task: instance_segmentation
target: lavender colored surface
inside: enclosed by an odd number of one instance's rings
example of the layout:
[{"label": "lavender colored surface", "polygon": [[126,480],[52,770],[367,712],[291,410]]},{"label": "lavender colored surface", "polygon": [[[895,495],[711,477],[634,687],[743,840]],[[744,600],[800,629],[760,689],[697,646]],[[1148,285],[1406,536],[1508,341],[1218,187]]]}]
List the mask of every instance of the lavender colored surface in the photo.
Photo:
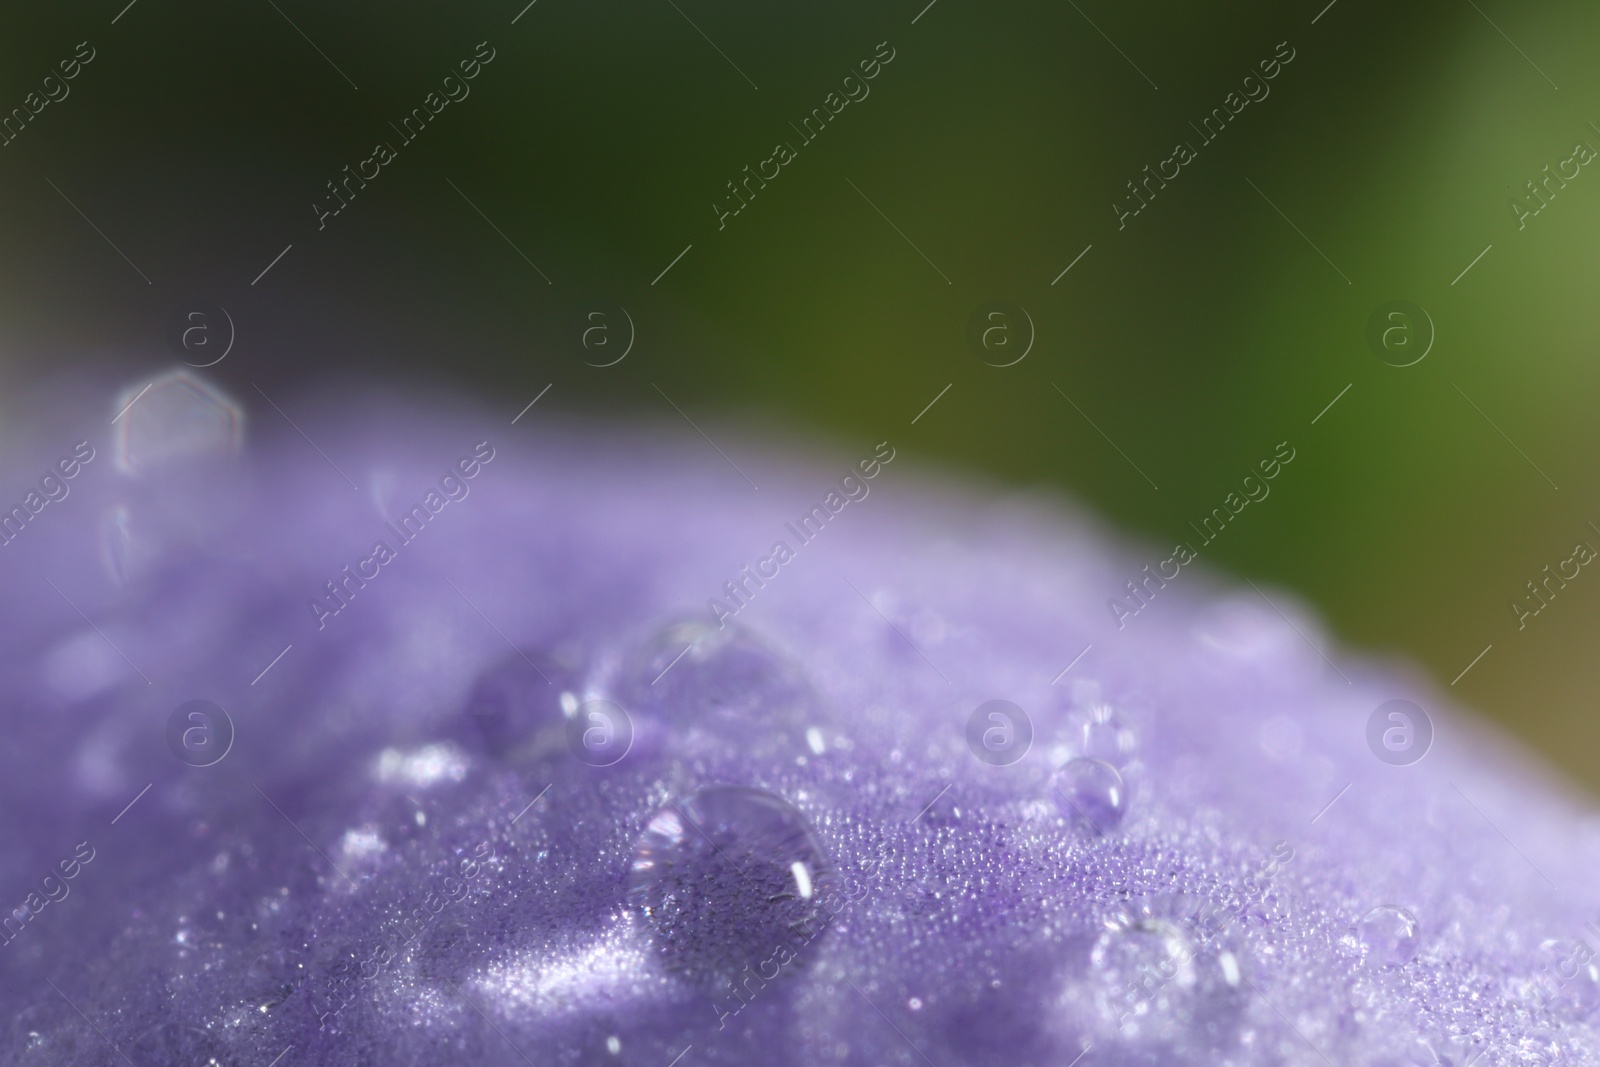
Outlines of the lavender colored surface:
[{"label": "lavender colored surface", "polygon": [[[1406,667],[1340,653],[1286,593],[1223,584],[1192,565],[1119,632],[1104,605],[1151,555],[1059,501],[937,482],[899,441],[897,457],[718,632],[705,605],[877,444],[818,459],[713,433],[757,491],[695,433],[569,424],[541,405],[524,416],[426,398],[327,402],[274,396],[242,436],[222,398],[168,381],[117,415],[108,390],[47,400],[8,428],[7,500],[84,439],[97,455],[0,553],[7,705],[0,769],[0,885],[14,932],[0,952],[0,1064],[746,1064],[1263,1064],[1595,1063],[1600,986],[1576,944],[1598,944],[1600,831],[1592,810]],[[830,922],[746,1002],[702,982],[703,963],[747,955],[748,932],[677,913],[673,947],[628,897],[635,847],[654,813],[714,783],[767,789],[800,812],[827,856]],[[363,557],[454,463],[486,440],[495,458],[320,629],[307,601]],[[185,766],[164,738],[172,709],[199,697],[226,708],[238,736],[213,767]],[[1412,699],[1432,716],[1432,751],[1411,766],[1385,765],[1367,748],[1368,715],[1391,699]],[[589,699],[614,699],[631,717],[632,747],[610,767],[574,758],[570,710]],[[1032,747],[1009,767],[978,760],[966,742],[973,708],[1013,700],[1032,720]],[[12,913],[84,841],[94,850],[55,900],[22,921]],[[1089,782],[1085,818],[1052,783]],[[1083,773],[1051,776],[1074,756],[1101,760]]]}]

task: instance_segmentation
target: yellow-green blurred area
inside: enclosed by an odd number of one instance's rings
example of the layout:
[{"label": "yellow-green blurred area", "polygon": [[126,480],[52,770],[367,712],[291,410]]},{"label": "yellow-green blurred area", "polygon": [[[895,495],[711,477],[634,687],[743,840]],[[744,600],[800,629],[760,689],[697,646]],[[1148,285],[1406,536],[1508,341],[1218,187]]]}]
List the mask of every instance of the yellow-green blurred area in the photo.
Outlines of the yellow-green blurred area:
[{"label": "yellow-green blurred area", "polygon": [[[720,0],[425,4],[111,1],[0,13],[0,105],[11,109],[85,39],[96,58],[0,152],[0,357],[10,386],[88,359],[126,365],[130,377],[173,363],[163,324],[187,298],[218,300],[237,320],[237,349],[208,374],[240,395],[334,373],[340,389],[410,378],[486,392],[514,411],[550,382],[549,405],[615,417],[673,418],[661,391],[704,425],[749,413],[847,441],[878,442],[1011,484],[1061,486],[1157,546],[1180,540],[1283,440],[1297,460],[1203,555],[1211,563],[1314,602],[1346,645],[1414,656],[1446,687],[1482,653],[1450,692],[1512,727],[1576,777],[1597,787],[1600,577],[1584,567],[1521,627],[1512,604],[1585,542],[1600,549],[1595,288],[1600,275],[1600,168],[1577,161],[1576,144],[1600,149],[1600,8],[1575,2],[1303,3],[730,3]],[[1423,360],[1401,368],[1379,360],[1365,336],[1373,311],[1396,299],[1420,305],[1437,335]],[[988,366],[966,336],[973,312],[999,299],[1027,310],[1037,342],[1015,366]],[[629,358],[610,368],[580,343],[590,308],[624,306],[638,330]],[[495,58],[407,144],[395,127],[486,40]],[[885,43],[894,56],[812,141],[797,127]],[[327,187],[388,139],[397,156],[318,228]],[[1202,123],[1277,53],[1294,55],[1212,141]],[[772,157],[779,142],[796,152],[735,216],[729,184]],[[1195,155],[1131,217],[1130,190],[1182,143]]]}]

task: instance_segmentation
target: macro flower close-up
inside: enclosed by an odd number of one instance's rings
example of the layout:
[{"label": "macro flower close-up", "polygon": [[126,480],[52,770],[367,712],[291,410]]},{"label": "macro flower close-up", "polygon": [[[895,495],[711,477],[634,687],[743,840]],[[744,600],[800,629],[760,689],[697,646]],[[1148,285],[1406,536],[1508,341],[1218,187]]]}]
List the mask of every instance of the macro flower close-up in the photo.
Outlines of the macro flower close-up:
[{"label": "macro flower close-up", "polygon": [[9,208],[0,267],[0,659],[7,681],[0,766],[0,1066],[81,1067],[896,1065],[900,1067],[1563,1067],[1600,1062],[1600,796],[1589,564],[1600,554],[1593,306],[1600,78],[1586,59],[1600,16],[1581,5],[1179,5],[914,3],[761,10],[723,4],[211,5],[116,2],[1,13],[0,185]]}]

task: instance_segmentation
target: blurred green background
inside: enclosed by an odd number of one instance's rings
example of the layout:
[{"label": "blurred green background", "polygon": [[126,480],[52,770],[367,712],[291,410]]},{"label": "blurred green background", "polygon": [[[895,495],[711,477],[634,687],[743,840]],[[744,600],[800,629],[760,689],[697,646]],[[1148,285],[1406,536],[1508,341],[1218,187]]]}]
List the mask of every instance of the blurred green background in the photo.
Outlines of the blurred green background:
[{"label": "blurred green background", "polygon": [[[196,296],[220,302],[236,320],[236,349],[208,374],[241,397],[323,378],[336,390],[407,379],[488,393],[513,411],[553,381],[547,404],[616,416],[672,418],[653,382],[699,421],[741,412],[856,441],[889,437],[929,459],[1011,483],[1065,486],[1124,528],[1170,545],[1286,438],[1297,461],[1205,556],[1211,564],[1294,590],[1320,607],[1343,642],[1420,659],[1445,686],[1492,644],[1452,692],[1509,725],[1588,786],[1599,786],[1594,639],[1600,580],[1584,571],[1520,631],[1510,602],[1583,539],[1598,548],[1595,326],[1600,172],[1585,165],[1521,228],[1508,200],[1586,144],[1600,148],[1600,9],[1575,2],[1303,3],[1009,3],[735,4],[720,0],[428,4],[99,1],[0,12],[0,108],[19,107],[84,40],[96,57],[0,151],[0,383],[10,387],[81,364],[111,362],[133,377],[175,363],[165,324]],[[312,204],[355,165],[485,40],[496,58],[322,230]],[[1365,338],[1373,310],[1398,298],[1423,306],[1437,334],[1425,360],[1405,368],[1381,362]],[[1026,308],[1038,338],[1024,361],[989,367],[966,339],[973,311],[996,299]],[[791,129],[883,42],[895,57],[810,145]],[[1210,145],[1192,129],[1283,42],[1296,56]],[[625,306],[638,329],[635,349],[616,367],[580,343],[591,308]],[[781,140],[799,156],[720,230],[728,183]],[[1183,139],[1199,156],[1120,230],[1113,205]]]}]

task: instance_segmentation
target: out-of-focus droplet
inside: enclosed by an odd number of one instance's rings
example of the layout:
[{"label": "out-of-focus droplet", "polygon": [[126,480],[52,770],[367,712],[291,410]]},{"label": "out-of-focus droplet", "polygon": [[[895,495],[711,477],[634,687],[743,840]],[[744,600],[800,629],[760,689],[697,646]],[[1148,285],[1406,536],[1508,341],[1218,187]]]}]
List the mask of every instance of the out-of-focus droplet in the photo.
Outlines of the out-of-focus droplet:
[{"label": "out-of-focus droplet", "polygon": [[576,711],[578,684],[573,671],[551,656],[533,648],[523,648],[502,657],[479,675],[467,698],[465,712],[480,742],[498,756],[521,750],[557,749],[564,743],[568,705]]},{"label": "out-of-focus droplet", "polygon": [[82,700],[96,695],[117,683],[138,677],[107,643],[103,636],[91,628],[61,640],[46,652],[41,665],[47,682],[55,693],[66,700]]},{"label": "out-of-focus droplet", "polygon": [[1298,721],[1286,715],[1280,715],[1263,722],[1259,730],[1259,742],[1261,750],[1272,759],[1279,762],[1287,761],[1300,754],[1304,746],[1304,730]]},{"label": "out-of-focus droplet", "polygon": [[732,986],[754,991],[798,966],[831,917],[821,904],[832,888],[831,865],[805,817],[784,799],[761,789],[717,784],[659,808],[635,847],[628,898],[648,922],[657,952],[666,967],[692,983],[716,991]]},{"label": "out-of-focus droplet", "polygon": [[1235,596],[1225,599],[1205,609],[1195,627],[1194,634],[1204,646],[1233,660],[1252,661],[1267,659],[1297,639],[1294,629],[1258,598]]},{"label": "out-of-focus droplet", "polygon": [[1050,795],[1060,811],[1084,833],[1094,836],[1106,834],[1119,826],[1127,810],[1128,800],[1126,784],[1117,768],[1100,759],[1081,757],[1069,760],[1052,775],[1050,781]]},{"label": "out-of-focus droplet", "polygon": [[1541,954],[1547,962],[1540,975],[1535,994],[1540,1000],[1548,1000],[1559,1011],[1585,1020],[1600,1011],[1600,959],[1587,941],[1553,939],[1540,943]]},{"label": "out-of-focus droplet", "polygon": [[1407,910],[1391,905],[1380,905],[1367,912],[1354,926],[1355,939],[1364,959],[1371,964],[1383,967],[1403,966],[1416,956],[1421,940],[1420,928],[1416,917]]},{"label": "out-of-focus droplet", "polygon": [[102,517],[100,525],[100,544],[102,561],[111,577],[119,586],[126,585],[132,577],[134,566],[133,554],[134,550],[129,511],[124,505],[118,505],[107,510]]},{"label": "out-of-focus droplet", "polygon": [[744,628],[733,624],[721,629],[703,620],[686,620],[666,626],[635,650],[625,661],[622,702],[631,709],[661,716],[675,723],[706,725],[744,719],[755,712],[762,715],[769,728],[775,715],[790,719],[806,710],[811,691],[798,670]]},{"label": "out-of-focus droplet", "polygon": [[239,405],[189,371],[175,371],[159,377],[146,386],[132,385],[117,398],[114,454],[117,467],[125,474],[142,475],[166,466],[199,461],[223,459],[236,454],[242,441],[243,412]]},{"label": "out-of-focus droplet", "polygon": [[1517,1041],[1516,1050],[1519,1064],[1525,1064],[1531,1067],[1545,1067],[1563,1062],[1564,1053],[1567,1043],[1560,1031],[1542,1026],[1534,1026],[1523,1032]]},{"label": "out-of-focus droplet", "polygon": [[1135,747],[1135,736],[1116,707],[1103,703],[1095,703],[1075,710],[1072,715],[1074,747],[1081,755],[1100,760],[1117,767],[1124,765],[1132,755]]},{"label": "out-of-focus droplet", "polygon": [[427,789],[435,785],[459,783],[465,778],[470,767],[470,761],[461,749],[451,743],[432,743],[410,750],[404,750],[392,747],[383,749],[376,760],[375,776],[379,782],[417,790]]},{"label": "out-of-focus droplet", "polygon": [[[1149,1037],[1148,1030],[1169,1038],[1173,1035],[1165,1032],[1197,988],[1196,948],[1177,925],[1163,919],[1144,918],[1118,924],[1101,935],[1091,953],[1091,965],[1098,983],[1097,1001],[1104,1021],[1115,1029]],[[1147,1024],[1153,1017],[1156,1026]]]},{"label": "out-of-focus droplet", "polygon": [[1088,981],[1094,1010],[1087,1037],[1097,1033],[1099,1043],[1149,1051],[1166,1046],[1166,1051],[1149,1062],[1209,1062],[1218,1050],[1235,1047],[1250,997],[1246,962],[1238,945],[1230,943],[1224,926],[1204,920],[1209,904],[1201,897],[1181,895],[1136,900],[1107,921],[1106,928],[1090,950]]}]

